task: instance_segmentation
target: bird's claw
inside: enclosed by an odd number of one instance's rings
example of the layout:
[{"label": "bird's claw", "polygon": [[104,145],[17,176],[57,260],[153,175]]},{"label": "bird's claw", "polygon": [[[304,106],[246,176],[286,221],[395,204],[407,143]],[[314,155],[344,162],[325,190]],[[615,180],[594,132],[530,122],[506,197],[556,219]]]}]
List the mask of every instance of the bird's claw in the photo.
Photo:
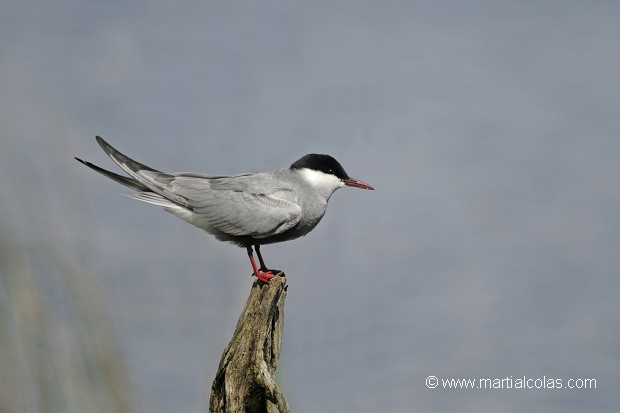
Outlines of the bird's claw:
[{"label": "bird's claw", "polygon": [[268,283],[271,279],[276,277],[271,271],[267,271],[265,272],[260,271],[256,274],[252,274],[255,275],[261,281],[265,283]]},{"label": "bird's claw", "polygon": [[260,280],[266,283],[268,283],[272,278],[285,276],[283,271],[280,270],[263,268],[258,271],[258,275],[257,273],[252,273],[251,276],[255,276]]}]

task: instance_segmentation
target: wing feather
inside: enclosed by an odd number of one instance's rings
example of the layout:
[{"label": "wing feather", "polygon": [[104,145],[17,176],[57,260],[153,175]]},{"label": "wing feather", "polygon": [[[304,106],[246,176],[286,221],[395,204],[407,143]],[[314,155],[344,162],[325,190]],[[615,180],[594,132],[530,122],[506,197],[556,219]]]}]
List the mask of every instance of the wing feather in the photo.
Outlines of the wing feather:
[{"label": "wing feather", "polygon": [[211,176],[192,173],[167,174],[156,170],[132,159],[118,151],[98,136],[97,141],[102,148],[131,178],[126,178],[84,163],[111,178],[138,191],[130,196],[138,200],[163,206],[168,210],[207,230],[212,230],[234,236],[249,236],[255,238],[264,238],[283,233],[297,224],[301,218],[301,207],[295,198],[293,189],[286,186],[282,180],[275,179],[273,174],[262,173],[231,176]]},{"label": "wing feather", "polygon": [[[301,220],[301,208],[292,196],[292,191],[277,184],[262,174],[212,178],[179,174],[169,182],[169,189],[176,195],[184,198],[188,206],[194,213],[206,218],[210,225],[222,232],[236,236],[250,236],[256,238],[263,238],[282,233],[296,225]],[[259,187],[263,191],[256,191]]]}]

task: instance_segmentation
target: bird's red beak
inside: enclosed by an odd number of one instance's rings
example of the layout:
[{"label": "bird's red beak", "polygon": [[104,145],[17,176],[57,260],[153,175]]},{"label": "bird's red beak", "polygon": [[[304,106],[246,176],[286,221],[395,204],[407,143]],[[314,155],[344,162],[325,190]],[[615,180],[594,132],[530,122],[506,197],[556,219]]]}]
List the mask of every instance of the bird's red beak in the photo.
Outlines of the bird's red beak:
[{"label": "bird's red beak", "polygon": [[374,188],[368,184],[362,181],[356,179],[350,178],[343,180],[343,181],[346,186],[354,187],[362,189],[370,190],[374,190]]}]

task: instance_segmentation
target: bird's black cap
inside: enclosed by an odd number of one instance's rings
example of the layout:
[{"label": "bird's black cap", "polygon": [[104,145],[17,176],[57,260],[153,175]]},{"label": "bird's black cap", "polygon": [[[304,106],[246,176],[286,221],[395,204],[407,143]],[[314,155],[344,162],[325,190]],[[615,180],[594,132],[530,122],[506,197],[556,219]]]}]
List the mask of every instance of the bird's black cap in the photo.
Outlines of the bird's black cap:
[{"label": "bird's black cap", "polygon": [[330,155],[320,154],[308,154],[293,163],[290,167],[290,169],[301,169],[305,168],[318,171],[335,176],[342,180],[346,180],[350,178],[340,163]]}]

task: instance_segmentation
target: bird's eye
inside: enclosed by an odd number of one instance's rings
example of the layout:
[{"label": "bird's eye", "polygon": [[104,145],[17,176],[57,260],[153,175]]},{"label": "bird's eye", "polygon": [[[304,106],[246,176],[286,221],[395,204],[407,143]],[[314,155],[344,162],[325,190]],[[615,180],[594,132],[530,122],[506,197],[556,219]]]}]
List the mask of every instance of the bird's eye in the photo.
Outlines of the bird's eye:
[{"label": "bird's eye", "polygon": [[328,170],[328,174],[334,174],[334,170],[331,168],[329,169]]}]

